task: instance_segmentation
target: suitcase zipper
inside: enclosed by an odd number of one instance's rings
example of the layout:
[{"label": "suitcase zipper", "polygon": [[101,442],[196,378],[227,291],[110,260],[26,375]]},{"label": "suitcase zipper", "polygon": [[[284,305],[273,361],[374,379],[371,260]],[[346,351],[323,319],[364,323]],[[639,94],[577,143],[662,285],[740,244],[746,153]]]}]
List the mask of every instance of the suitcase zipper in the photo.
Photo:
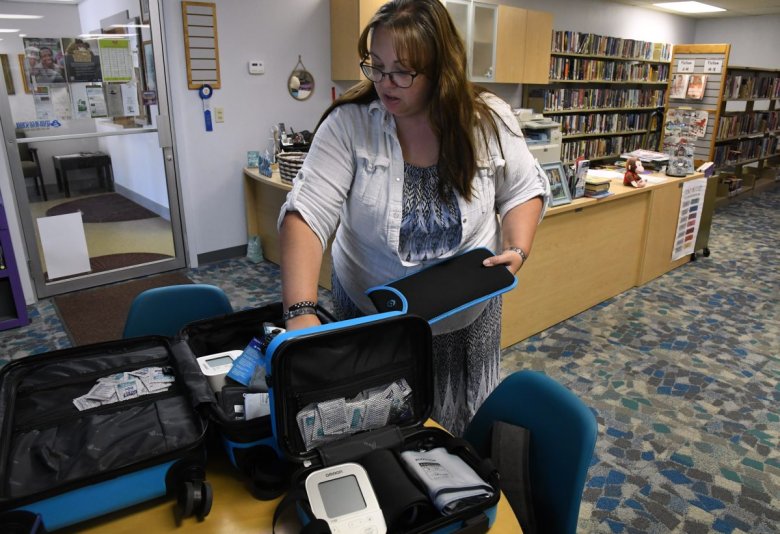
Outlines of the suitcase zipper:
[{"label": "suitcase zipper", "polygon": [[170,363],[172,359],[167,357],[148,361],[141,367],[137,364],[127,365],[113,368],[109,370],[95,371],[61,380],[54,384],[46,386],[37,387],[29,386],[20,388],[16,390],[17,397],[23,395],[31,391],[35,393],[54,389],[68,385],[91,381],[114,374],[126,372],[141,369],[147,367],[166,364],[171,367],[176,368]]},{"label": "suitcase zipper", "polygon": [[84,416],[88,416],[115,411],[119,412],[123,409],[129,408],[141,404],[154,402],[167,398],[176,396],[181,394],[181,389],[174,384],[174,388],[163,392],[140,396],[134,399],[123,401],[97,407],[75,413],[70,412],[72,408],[67,411],[63,411],[53,414],[48,414],[23,425],[16,426],[12,429],[16,433],[22,433],[36,429],[42,430],[54,423],[67,421]]}]

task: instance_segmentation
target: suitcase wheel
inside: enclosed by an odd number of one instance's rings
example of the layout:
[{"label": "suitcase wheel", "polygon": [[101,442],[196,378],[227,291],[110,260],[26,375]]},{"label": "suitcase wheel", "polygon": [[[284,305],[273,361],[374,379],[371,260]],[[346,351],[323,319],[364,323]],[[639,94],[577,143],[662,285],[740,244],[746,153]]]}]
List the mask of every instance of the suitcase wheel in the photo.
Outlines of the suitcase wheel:
[{"label": "suitcase wheel", "polygon": [[210,512],[213,500],[213,494],[211,486],[208,481],[186,481],[180,487],[177,500],[177,504],[180,517],[188,517],[195,515],[199,520],[203,520]]}]

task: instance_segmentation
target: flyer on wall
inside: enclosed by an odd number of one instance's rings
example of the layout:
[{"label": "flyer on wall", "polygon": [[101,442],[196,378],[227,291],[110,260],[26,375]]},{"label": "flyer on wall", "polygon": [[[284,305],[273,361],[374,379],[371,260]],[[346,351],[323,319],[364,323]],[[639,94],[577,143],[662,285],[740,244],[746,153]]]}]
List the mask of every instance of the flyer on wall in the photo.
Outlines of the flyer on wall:
[{"label": "flyer on wall", "polygon": [[49,86],[42,85],[33,88],[33,97],[36,114],[36,119],[41,120],[53,120],[55,117],[50,95]]},{"label": "flyer on wall", "polygon": [[74,83],[70,85],[71,93],[71,99],[72,117],[75,119],[87,119],[91,118],[89,104],[89,100],[87,94],[87,84],[83,83]]},{"label": "flyer on wall", "polygon": [[107,108],[102,86],[100,85],[86,85],[86,91],[87,99],[90,111],[90,115],[92,118],[99,117],[103,117],[107,116]]}]

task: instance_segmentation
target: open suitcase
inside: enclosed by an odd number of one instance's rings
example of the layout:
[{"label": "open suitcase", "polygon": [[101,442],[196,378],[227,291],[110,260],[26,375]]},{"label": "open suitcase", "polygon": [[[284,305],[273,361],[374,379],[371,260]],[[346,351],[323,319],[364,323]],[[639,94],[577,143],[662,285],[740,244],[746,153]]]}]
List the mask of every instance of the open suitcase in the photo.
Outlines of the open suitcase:
[{"label": "open suitcase", "polygon": [[[205,438],[207,430],[206,412],[213,398],[206,379],[191,358],[176,357],[165,337],[146,337],[82,346],[29,357],[6,365],[0,372],[0,526],[1,532],[42,532],[34,526],[42,521],[44,529],[54,530],[163,496],[177,496],[180,517],[196,514],[201,520],[210,512],[212,491],[205,479]],[[85,400],[85,396],[99,394],[106,401]]]},{"label": "open suitcase", "polygon": [[[303,488],[307,477],[316,470],[349,462],[364,464],[369,473],[390,532],[450,532],[468,526],[470,532],[486,531],[495,519],[496,507],[500,497],[497,475],[489,462],[483,462],[469,444],[441,429],[422,427],[431,414],[433,395],[431,328],[425,320],[417,316],[390,312],[281,334],[271,342],[266,352],[265,366],[272,371],[269,378],[272,425],[280,450],[299,467],[292,477],[291,488],[277,510],[275,521],[285,508],[294,504],[304,525],[310,526],[316,522]],[[403,451],[428,450],[443,447],[456,454],[470,466],[493,493],[479,502],[444,516],[418,498],[428,499],[425,493],[395,462]],[[383,426],[367,430],[360,421],[381,423],[380,409],[367,407],[362,411],[349,403],[356,399],[369,399],[373,392],[401,383],[406,394],[405,401],[389,408]],[[336,399],[345,401],[347,426],[360,431],[351,435],[347,433],[322,442],[332,430],[325,424],[317,431],[316,415],[312,416],[311,405],[324,406]]]},{"label": "open suitcase", "polygon": [[[289,482],[288,466],[286,460],[278,450],[271,428],[271,416],[264,416],[249,420],[239,419],[233,411],[225,408],[220,402],[215,402],[209,406],[213,432],[217,435],[232,464],[247,477],[251,491],[255,497],[266,500],[274,499],[287,489]],[[178,335],[173,350],[182,357],[194,361],[200,357],[235,350],[243,350],[253,338],[263,339],[263,323],[269,323],[284,328],[282,303],[278,302],[260,307],[245,310],[222,316],[206,319],[189,324]],[[318,307],[317,314],[323,324],[333,322],[334,318],[324,308]],[[239,392],[247,389],[238,384],[228,387]]]}]

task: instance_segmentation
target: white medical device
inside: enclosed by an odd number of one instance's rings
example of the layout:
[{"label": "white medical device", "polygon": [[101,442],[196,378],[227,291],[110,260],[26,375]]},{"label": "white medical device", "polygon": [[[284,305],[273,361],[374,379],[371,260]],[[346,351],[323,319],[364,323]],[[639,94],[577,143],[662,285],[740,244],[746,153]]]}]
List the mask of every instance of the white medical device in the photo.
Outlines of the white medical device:
[{"label": "white medical device", "polygon": [[386,534],[386,526],[382,512],[365,469],[360,465],[353,463],[346,463],[314,471],[306,478],[305,486],[311,508],[314,516],[327,522],[333,534],[344,533]]},{"label": "white medical device", "polygon": [[225,376],[231,369],[234,361],[242,354],[243,350],[233,350],[199,357],[197,359],[201,370],[208,380],[210,385],[215,392],[220,392],[225,383]]}]

